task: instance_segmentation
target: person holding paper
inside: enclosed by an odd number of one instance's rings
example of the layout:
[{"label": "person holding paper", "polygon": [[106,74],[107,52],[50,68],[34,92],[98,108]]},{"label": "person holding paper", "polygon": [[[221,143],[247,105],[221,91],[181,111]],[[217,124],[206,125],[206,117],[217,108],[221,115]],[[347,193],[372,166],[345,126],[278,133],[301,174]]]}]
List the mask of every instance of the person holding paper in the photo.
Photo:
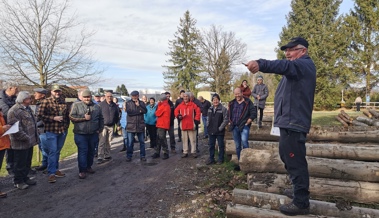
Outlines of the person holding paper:
[{"label": "person holding paper", "polygon": [[273,61],[262,59],[250,61],[246,65],[250,72],[254,74],[259,71],[265,73],[274,72],[282,77],[275,94],[275,98],[274,109],[275,113],[274,126],[280,127],[279,154],[292,181],[293,186],[293,190],[287,190],[283,193],[294,199],[291,203],[281,205],[279,209],[283,214],[290,215],[300,215],[309,214],[309,177],[308,166],[306,158],[306,148],[305,146],[306,136],[310,129],[316,83],[316,68],[314,63],[308,54],[308,41],[301,37],[295,37],[287,44],[280,48],[285,54],[286,60],[273,60]]},{"label": "person holding paper", "polygon": [[[11,126],[6,124],[5,120],[3,115],[2,108],[0,108],[0,169],[1,169],[3,161],[4,155],[5,155],[5,151],[10,148],[10,140],[9,135],[7,135],[3,136],[3,135]],[[0,191],[0,198],[4,198],[7,197],[7,193],[3,192]]]},{"label": "person holding paper", "polygon": [[33,112],[29,106],[31,102],[31,95],[26,91],[21,91],[18,95],[16,99],[16,104],[9,109],[8,114],[8,123],[12,125],[19,121],[19,131],[10,135],[11,142],[11,146],[14,152],[14,186],[19,189],[22,190],[27,188],[31,185],[35,185],[36,181],[29,178],[28,175],[30,167],[30,163],[27,163],[32,160],[28,158],[33,151],[33,147],[39,143],[39,138],[38,134],[36,118]]}]

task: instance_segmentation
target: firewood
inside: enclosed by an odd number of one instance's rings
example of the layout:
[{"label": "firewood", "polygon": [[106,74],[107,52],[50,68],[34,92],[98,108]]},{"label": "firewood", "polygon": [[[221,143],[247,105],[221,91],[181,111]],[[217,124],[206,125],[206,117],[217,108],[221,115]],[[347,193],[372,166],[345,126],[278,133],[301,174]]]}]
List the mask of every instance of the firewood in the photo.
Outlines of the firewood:
[{"label": "firewood", "polygon": [[371,113],[368,111],[364,110],[363,113],[365,115],[369,118],[372,118],[373,117]]},{"label": "firewood", "polygon": [[377,111],[373,109],[369,109],[369,111],[374,117],[379,119],[379,112],[377,112]]},{"label": "firewood", "polygon": [[352,123],[353,125],[358,126],[370,126],[368,124],[361,122],[357,120],[353,120]]},{"label": "firewood", "polygon": [[338,116],[336,116],[336,118],[344,127],[348,127],[348,124],[342,119]]}]

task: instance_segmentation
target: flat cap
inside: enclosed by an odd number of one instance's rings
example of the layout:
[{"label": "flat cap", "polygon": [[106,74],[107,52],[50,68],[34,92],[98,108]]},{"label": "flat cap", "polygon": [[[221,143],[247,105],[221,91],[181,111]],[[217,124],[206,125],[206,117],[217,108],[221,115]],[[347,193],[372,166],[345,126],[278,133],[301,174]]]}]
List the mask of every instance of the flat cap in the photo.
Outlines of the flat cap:
[{"label": "flat cap", "polygon": [[135,90],[130,93],[131,96],[135,96],[139,95],[139,92]]},{"label": "flat cap", "polygon": [[91,91],[87,89],[86,91],[85,89],[82,93],[82,96],[88,97],[86,96],[92,96]]},{"label": "flat cap", "polygon": [[41,93],[47,95],[48,92],[49,91],[43,88],[36,88],[32,90],[35,92]]}]

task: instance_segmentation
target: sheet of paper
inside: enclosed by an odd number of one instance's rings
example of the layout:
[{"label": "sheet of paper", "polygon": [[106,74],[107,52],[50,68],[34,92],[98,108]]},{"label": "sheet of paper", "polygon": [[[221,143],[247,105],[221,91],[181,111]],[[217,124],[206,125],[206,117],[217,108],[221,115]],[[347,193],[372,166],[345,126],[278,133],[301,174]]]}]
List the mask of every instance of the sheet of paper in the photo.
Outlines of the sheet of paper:
[{"label": "sheet of paper", "polygon": [[1,137],[3,137],[3,136],[11,134],[16,133],[19,131],[19,121],[18,121],[12,125],[11,128],[6,131]]},{"label": "sheet of paper", "polygon": [[280,128],[278,127],[274,127],[273,123],[274,125],[274,118],[272,122],[272,127],[270,133],[270,135],[279,136],[280,136]]}]

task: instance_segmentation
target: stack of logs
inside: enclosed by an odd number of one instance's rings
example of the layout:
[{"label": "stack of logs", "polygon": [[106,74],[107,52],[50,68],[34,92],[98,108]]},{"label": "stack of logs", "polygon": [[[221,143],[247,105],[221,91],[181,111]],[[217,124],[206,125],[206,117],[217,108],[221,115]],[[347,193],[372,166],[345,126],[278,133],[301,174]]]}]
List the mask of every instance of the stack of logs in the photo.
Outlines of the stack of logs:
[{"label": "stack of logs", "polygon": [[[354,144],[332,143],[319,141],[318,143],[307,141],[307,158],[310,177],[311,215],[296,217],[340,217],[379,218],[379,210],[368,208],[351,206],[351,202],[373,206],[379,204],[379,157],[379,150],[378,137],[376,143],[367,143],[364,139]],[[262,218],[285,217],[278,211],[281,204],[292,202],[289,198],[283,195],[283,190],[292,187],[278,153],[278,141],[249,141],[249,148],[242,150],[239,164],[242,171],[247,173],[248,185],[248,190],[234,189],[233,194],[233,205],[227,205],[227,217],[258,217]],[[235,153],[235,145],[229,133],[226,137],[226,153],[233,156],[232,161],[238,162]],[[359,127],[362,132],[378,132],[371,131],[373,127]],[[264,131],[252,128],[250,132]],[[250,139],[254,139],[254,135],[250,135]]]},{"label": "stack of logs", "polygon": [[336,117],[336,118],[342,125],[346,127],[349,126],[379,126],[379,112],[378,112],[373,109],[369,109],[362,111],[365,116],[359,116],[355,119],[351,118],[343,109]]}]

